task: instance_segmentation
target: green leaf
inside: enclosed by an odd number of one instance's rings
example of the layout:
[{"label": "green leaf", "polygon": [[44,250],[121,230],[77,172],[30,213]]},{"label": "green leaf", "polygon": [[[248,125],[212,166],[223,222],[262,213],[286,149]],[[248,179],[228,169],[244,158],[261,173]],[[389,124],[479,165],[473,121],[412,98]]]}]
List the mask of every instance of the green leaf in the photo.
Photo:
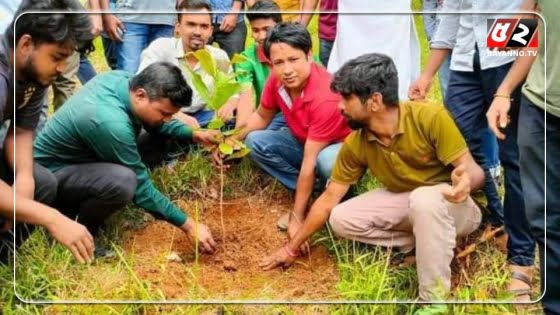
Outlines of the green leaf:
[{"label": "green leaf", "polygon": [[207,49],[200,49],[195,52],[194,51],[194,55],[199,62],[201,67],[204,71],[210,75],[215,78],[217,73],[217,65],[215,60]]},{"label": "green leaf", "polygon": [[234,55],[231,59],[231,63],[234,64],[243,63],[251,60],[245,56],[241,54],[234,54]]},{"label": "green leaf", "polygon": [[234,159],[241,158],[245,156],[250,153],[251,150],[248,148],[246,147],[238,151],[236,151],[232,154],[225,158],[225,160],[229,160]]},{"label": "green leaf", "polygon": [[208,104],[212,102],[209,90],[199,74],[193,71],[188,67],[187,68],[188,72],[191,78],[191,83],[192,81],[193,86],[196,91],[204,101]]},{"label": "green leaf", "polygon": [[225,124],[222,120],[216,117],[214,117],[209,123],[207,127],[209,129],[217,130],[223,127]]},{"label": "green leaf", "polygon": [[220,143],[219,148],[220,152],[226,155],[231,155],[233,153],[233,149],[229,144],[225,143]]},{"label": "green leaf", "polygon": [[233,96],[240,92],[242,85],[236,82],[226,82],[222,81],[217,83],[216,81],[214,98],[213,97],[214,103],[212,104],[216,107],[212,110],[218,110]]}]

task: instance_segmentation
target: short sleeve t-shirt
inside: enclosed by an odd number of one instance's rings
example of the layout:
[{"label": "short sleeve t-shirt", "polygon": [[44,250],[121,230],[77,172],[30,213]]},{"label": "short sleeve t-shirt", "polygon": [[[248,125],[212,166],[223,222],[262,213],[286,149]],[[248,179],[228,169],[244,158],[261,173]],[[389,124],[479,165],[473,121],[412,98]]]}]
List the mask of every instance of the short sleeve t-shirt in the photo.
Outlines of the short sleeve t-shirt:
[{"label": "short sleeve t-shirt", "polygon": [[[13,75],[8,58],[8,46],[4,38],[0,36],[0,124],[8,120],[12,120],[15,115],[16,126],[28,130],[34,130],[37,126],[47,90],[47,88],[31,82],[19,81],[15,84],[15,98],[14,95],[14,86]],[[16,110],[14,115],[14,98]],[[0,139],[3,143],[5,139]]]},{"label": "short sleeve t-shirt", "polygon": [[398,132],[394,135],[394,139],[389,147],[384,146],[373,133],[363,130],[355,131],[347,137],[339,153],[332,173],[331,180],[338,183],[350,185],[358,181],[367,169],[391,192],[407,192],[422,186],[429,186],[451,182],[450,176],[453,169],[452,162],[468,151],[466,143],[457,126],[445,108],[438,105],[412,102],[400,103],[399,123]]},{"label": "short sleeve t-shirt", "polygon": [[313,63],[310,75],[301,96],[294,100],[291,99],[287,91],[275,75],[271,75],[268,79],[265,86],[261,100],[261,106],[270,110],[278,110],[282,111],[287,124],[294,137],[303,145],[307,139],[315,141],[333,143],[341,142],[351,131],[345,119],[338,108],[338,104],[341,100],[341,96],[329,90],[332,79],[332,75],[326,71],[323,67]]}]

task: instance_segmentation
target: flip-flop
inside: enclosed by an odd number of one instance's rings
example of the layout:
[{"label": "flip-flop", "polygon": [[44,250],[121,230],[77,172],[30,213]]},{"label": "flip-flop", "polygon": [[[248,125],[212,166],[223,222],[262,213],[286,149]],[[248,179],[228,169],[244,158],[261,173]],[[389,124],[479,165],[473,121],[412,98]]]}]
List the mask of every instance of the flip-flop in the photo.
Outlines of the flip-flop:
[{"label": "flip-flop", "polygon": [[[515,279],[520,281],[528,285],[528,288],[522,289],[508,289],[508,292],[512,294],[515,298],[515,300],[520,301],[530,301],[531,297],[530,297],[532,290],[531,291],[532,286],[532,282],[529,276],[522,272],[518,271],[512,271],[511,276],[512,279]],[[524,296],[528,296],[527,300],[520,298]]]}]

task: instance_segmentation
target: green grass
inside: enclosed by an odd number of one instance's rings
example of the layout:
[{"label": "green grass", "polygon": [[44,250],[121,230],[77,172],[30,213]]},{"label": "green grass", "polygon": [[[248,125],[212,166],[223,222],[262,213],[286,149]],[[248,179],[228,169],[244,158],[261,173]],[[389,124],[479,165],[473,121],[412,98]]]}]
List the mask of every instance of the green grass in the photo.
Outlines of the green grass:
[{"label": "green grass", "polygon": [[[77,265],[67,250],[51,240],[42,229],[38,229],[20,250],[16,267],[18,295],[27,300],[133,300],[162,301],[166,297],[150,283],[140,278],[134,271],[136,260],[134,256],[123,251],[122,242],[125,235],[131,231],[126,222],[137,221],[145,216],[144,211],[130,207],[112,217],[107,226],[103,242],[111,244],[118,254],[116,259],[108,261],[97,261],[90,265]],[[534,305],[527,309],[517,309],[510,305],[434,305],[428,306],[389,304],[376,305],[360,304],[338,305],[171,305],[50,305],[24,304],[19,302],[13,291],[12,264],[0,268],[0,313],[11,314],[193,314],[375,314],[540,314],[540,309]],[[414,299],[417,295],[417,276],[414,268],[398,268],[388,265],[392,254],[383,250],[332,237],[329,229],[324,229],[314,237],[314,241],[327,247],[336,261],[341,276],[335,288],[344,300],[378,300],[393,301]],[[215,170],[206,158],[199,153],[191,153],[188,158],[177,165],[174,174],[162,168],[154,171],[152,176],[156,185],[173,199],[193,200],[191,211],[197,217],[202,210],[200,203],[218,188],[219,179]],[[473,255],[468,273],[457,290],[453,292],[451,298],[457,300],[485,300],[506,298],[505,289],[507,279],[505,256],[490,244],[482,247]],[[274,200],[287,195],[283,187],[260,172],[246,159],[226,175],[225,199],[258,194],[266,196]],[[97,51],[90,58],[99,72],[108,70],[103,58],[100,41],[96,40]],[[428,52],[420,16],[416,14],[415,19],[422,45],[422,63],[424,64]],[[358,193],[378,187],[377,180],[367,175],[358,186]],[[185,299],[203,299],[206,293],[193,285]],[[192,279],[199,276],[196,266],[184,275],[184,283],[193,283]],[[435,83],[428,97],[433,100],[440,101],[439,83]],[[314,44],[317,48],[316,18],[312,22]],[[414,9],[420,9],[420,2],[416,0],[412,3]],[[91,281],[95,278],[103,281]]]}]

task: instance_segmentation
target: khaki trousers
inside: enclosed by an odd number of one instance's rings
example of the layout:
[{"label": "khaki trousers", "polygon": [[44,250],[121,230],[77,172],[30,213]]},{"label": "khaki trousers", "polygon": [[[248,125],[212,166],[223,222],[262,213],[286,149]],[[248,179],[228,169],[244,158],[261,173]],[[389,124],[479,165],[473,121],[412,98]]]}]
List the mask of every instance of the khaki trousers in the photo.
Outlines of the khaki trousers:
[{"label": "khaki trousers", "polygon": [[397,247],[405,251],[416,247],[416,257],[420,300],[434,300],[444,298],[436,294],[443,288],[447,292],[450,288],[451,271],[450,266],[457,237],[465,236],[477,229],[481,220],[481,211],[470,196],[464,203],[454,204],[445,200],[441,192],[448,184],[420,187],[411,192],[393,193],[385,189],[377,189],[351,199],[338,205],[332,210],[329,220],[332,229],[336,235],[369,244],[388,247]]}]

